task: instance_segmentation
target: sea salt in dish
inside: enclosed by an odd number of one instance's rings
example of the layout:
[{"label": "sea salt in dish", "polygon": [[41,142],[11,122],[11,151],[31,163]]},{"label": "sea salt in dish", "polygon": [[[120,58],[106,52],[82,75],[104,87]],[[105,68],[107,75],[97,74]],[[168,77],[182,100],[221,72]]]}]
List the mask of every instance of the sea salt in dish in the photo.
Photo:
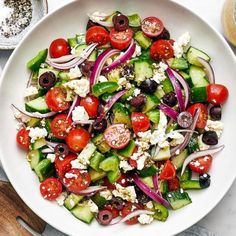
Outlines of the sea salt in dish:
[{"label": "sea salt in dish", "polygon": [[[210,186],[211,180],[208,173],[213,161],[212,155],[222,150],[225,146],[216,146],[223,130],[221,119],[222,111],[221,107],[228,99],[228,90],[224,85],[215,83],[214,73],[210,65],[211,57],[190,43],[191,33],[185,33],[178,39],[173,39],[161,19],[152,16],[141,19],[138,14],[124,15],[117,11],[109,15],[96,13],[91,15],[85,31],[78,38],[84,37],[86,44],[78,41],[77,36],[67,40],[60,38],[53,40],[47,49],[40,51],[37,56],[28,62],[27,67],[33,72],[28,85],[37,87],[38,94],[31,97],[25,104],[26,112],[13,105],[14,109],[31,118],[28,122],[22,122],[22,127],[17,134],[17,144],[28,151],[27,157],[40,182],[40,192],[45,199],[52,201],[58,199],[65,190],[70,194],[65,198],[64,205],[76,218],[90,224],[95,217],[101,225],[110,225],[124,222],[128,224],[150,224],[155,220],[166,221],[171,210],[177,210],[191,203],[191,196],[187,194],[187,189],[203,189]],[[192,179],[191,172],[199,174],[198,179]],[[55,155],[55,159],[46,157],[48,153]],[[200,142],[205,144],[204,150],[200,150]],[[101,74],[105,77],[106,81],[99,80]],[[80,114],[72,114],[79,109]],[[76,76],[70,72],[76,70]],[[85,90],[80,90],[81,85]],[[73,86],[67,86],[72,82]]]}]

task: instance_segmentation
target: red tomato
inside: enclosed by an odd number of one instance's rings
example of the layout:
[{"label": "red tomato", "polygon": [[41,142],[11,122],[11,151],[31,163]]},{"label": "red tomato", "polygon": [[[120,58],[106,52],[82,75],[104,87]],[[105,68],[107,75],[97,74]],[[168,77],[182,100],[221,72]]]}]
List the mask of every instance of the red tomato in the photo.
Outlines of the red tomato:
[{"label": "red tomato", "polygon": [[62,56],[70,54],[70,47],[68,43],[65,39],[61,38],[60,38],[53,40],[49,48],[49,52],[51,57],[54,58],[58,58]]},{"label": "red tomato", "polygon": [[116,48],[120,50],[126,49],[130,44],[133,37],[133,30],[129,28],[127,30],[123,31],[117,31],[114,29],[113,28],[110,32],[110,40],[112,47]]},{"label": "red tomato", "polygon": [[131,166],[136,169],[137,167],[137,161],[130,158],[129,159],[128,161]]},{"label": "red tomato", "polygon": [[[141,205],[134,203],[134,204],[130,202],[127,202],[127,203],[121,211],[121,215],[123,218],[132,212],[136,210],[139,210],[143,208]],[[124,222],[127,223],[125,224],[132,225],[138,223],[138,216],[134,217]]]},{"label": "red tomato", "polygon": [[215,105],[219,105],[225,103],[228,98],[229,94],[228,90],[224,85],[218,84],[209,84],[207,87],[207,92],[208,102],[213,104]]},{"label": "red tomato", "polygon": [[148,130],[150,126],[150,121],[149,119],[144,113],[140,112],[132,112],[131,116],[132,126],[135,133],[142,132],[144,132]]},{"label": "red tomato", "polygon": [[45,99],[46,102],[48,107],[51,111],[58,112],[64,111],[68,109],[70,107],[70,103],[66,101],[66,93],[62,88],[58,87],[52,87],[47,93]]},{"label": "red tomato", "polygon": [[163,169],[161,170],[160,177],[161,180],[172,180],[176,175],[176,170],[174,166],[171,162],[170,160],[167,160],[164,165]]},{"label": "red tomato", "polygon": [[142,21],[141,28],[144,34],[148,36],[149,37],[156,37],[158,36],[163,32],[164,28],[163,22],[158,18],[156,17],[147,17]]},{"label": "red tomato", "polygon": [[150,57],[154,60],[161,61],[159,60],[165,59],[169,59],[173,57],[174,55],[174,51],[172,46],[169,40],[159,40],[155,42],[151,45],[150,52]]},{"label": "red tomato", "polygon": [[[66,173],[64,179],[63,177],[63,181],[67,189],[72,192],[76,192],[75,193],[85,189],[89,186],[91,182],[91,178],[88,172],[83,170],[75,169],[71,169],[70,171]],[[66,177],[67,175],[71,174],[73,176]]]},{"label": "red tomato", "polygon": [[106,176],[103,180],[104,181],[103,185],[107,186],[107,189],[112,190],[116,189],[115,185],[110,182]]},{"label": "red tomato", "polygon": [[77,128],[75,129],[70,131],[67,136],[66,138],[66,142],[69,147],[72,151],[77,152],[81,151],[88,143],[90,139],[90,135],[89,132],[82,128]]},{"label": "red tomato", "polygon": [[26,130],[26,128],[21,128],[18,132],[16,136],[16,140],[18,145],[20,148],[28,150],[30,145],[30,143],[29,130]]},{"label": "red tomato", "polygon": [[104,210],[108,210],[112,213],[113,219],[118,217],[119,215],[119,211],[113,207],[113,206],[109,204],[110,205],[106,205],[104,208]]},{"label": "red tomato", "polygon": [[80,105],[84,107],[90,118],[91,117],[96,117],[98,113],[98,109],[99,105],[100,104],[99,99],[92,95],[87,95],[86,97],[81,99]]},{"label": "red tomato", "polygon": [[52,177],[43,181],[40,185],[40,190],[42,197],[48,200],[55,200],[62,192],[62,185],[60,181],[56,178]]},{"label": "red tomato", "polygon": [[98,43],[99,46],[107,44],[109,41],[109,34],[105,28],[101,26],[94,26],[90,28],[89,28],[86,33],[86,44],[97,43]]},{"label": "red tomato", "polygon": [[123,149],[129,143],[131,136],[131,134],[128,128],[123,124],[114,124],[107,127],[104,133],[104,138],[106,143],[111,147],[115,149]]},{"label": "red tomato", "polygon": [[174,191],[180,188],[180,185],[178,177],[174,177],[174,178],[168,181],[168,191]]},{"label": "red tomato", "polygon": [[59,177],[64,177],[64,174],[72,169],[71,162],[73,160],[77,159],[77,155],[72,153],[69,153],[65,158],[61,159],[63,158],[56,157],[55,161],[55,165],[56,171]]},{"label": "red tomato", "polygon": [[67,120],[67,114],[60,114],[55,117],[54,118],[51,123],[51,130],[54,136],[59,139],[65,139],[69,131],[72,127],[72,122],[73,122],[71,118],[69,116]]},{"label": "red tomato", "polygon": [[116,182],[122,186],[125,187],[127,187],[129,183],[128,184],[128,180],[126,174],[122,173],[121,175]]},{"label": "red tomato", "polygon": [[189,165],[190,169],[194,172],[200,173],[204,173],[208,172],[212,164],[212,161],[213,159],[211,155],[207,155],[207,156],[197,158],[190,162]]},{"label": "red tomato", "polygon": [[207,122],[208,116],[208,110],[207,106],[201,103],[196,103],[192,105],[186,110],[189,112],[194,116],[195,113],[197,109],[200,109],[200,112],[198,120],[196,126],[196,128],[200,128],[201,129],[205,128]]}]

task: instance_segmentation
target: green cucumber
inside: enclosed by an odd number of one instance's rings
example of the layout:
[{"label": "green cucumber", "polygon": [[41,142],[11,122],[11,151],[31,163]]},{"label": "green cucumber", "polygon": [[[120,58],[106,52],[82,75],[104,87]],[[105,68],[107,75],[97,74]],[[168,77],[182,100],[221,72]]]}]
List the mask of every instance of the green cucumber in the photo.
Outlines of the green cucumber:
[{"label": "green cucumber", "polygon": [[135,147],[136,147],[135,142],[134,140],[131,140],[125,148],[118,150],[117,149],[117,154],[121,156],[129,158],[130,157],[131,157],[134,151]]},{"label": "green cucumber", "polygon": [[69,195],[68,195],[64,202],[64,206],[69,210],[73,209],[84,197],[84,196],[79,195],[72,193]]},{"label": "green cucumber", "polygon": [[55,74],[55,75],[57,78],[60,71],[56,69],[48,68],[40,68],[38,72],[38,78],[43,74],[47,72],[51,72]]},{"label": "green cucumber", "polygon": [[160,100],[154,95],[149,94],[145,94],[146,98],[146,101],[144,106],[142,110],[143,114],[144,113],[148,112],[155,108],[160,104]]},{"label": "green cucumber", "polygon": [[110,171],[107,173],[107,177],[110,183],[114,183],[120,178],[121,174],[119,169],[115,170],[117,171]]},{"label": "green cucumber", "polygon": [[154,219],[161,221],[166,221],[169,215],[168,209],[164,206],[158,203],[153,201],[154,208],[155,210],[155,214],[153,215]]},{"label": "green cucumber", "polygon": [[151,166],[138,171],[140,176],[140,177],[144,178],[150,176],[152,176],[156,174],[158,170],[156,166],[154,165]]},{"label": "green cucumber", "polygon": [[26,103],[25,102],[25,107],[26,111],[30,112],[34,112],[47,113],[50,111],[45,100],[45,97],[39,97],[37,98]]},{"label": "green cucumber", "polygon": [[123,95],[122,96],[120,99],[121,102],[126,102],[129,97],[132,96],[133,96],[135,88],[135,87],[133,84],[132,87]]},{"label": "green cucumber", "polygon": [[44,159],[38,163],[34,168],[35,172],[39,178],[40,182],[44,181],[47,178],[53,175],[54,174],[54,170],[53,165],[49,159]]},{"label": "green cucumber", "polygon": [[40,119],[36,118],[29,118],[31,119],[27,122],[27,126],[30,127],[35,127],[39,125],[40,123]]},{"label": "green cucumber", "polygon": [[92,201],[97,205],[99,209],[103,209],[106,204],[107,204],[107,200],[98,193],[97,193],[91,197]]},{"label": "green cucumber", "polygon": [[64,71],[60,71],[58,74],[58,78],[62,81],[69,81],[70,80],[69,73],[70,72]]},{"label": "green cucumber", "polygon": [[108,80],[114,82],[118,82],[121,76],[120,75],[120,68],[116,68],[118,69],[115,69],[108,73],[107,76]]},{"label": "green cucumber", "polygon": [[96,146],[91,142],[90,141],[80,153],[78,156],[79,159],[84,160],[89,160],[92,156],[93,154],[96,150]]},{"label": "green cucumber", "polygon": [[30,159],[30,165],[32,170],[34,170],[37,165],[38,165],[40,161],[42,161],[45,157],[40,150],[36,149],[37,150],[32,150],[28,153],[27,157],[29,161]]},{"label": "green cucumber", "polygon": [[156,109],[154,110],[152,110],[146,113],[147,117],[148,115],[149,120],[153,122],[154,124],[158,124],[160,120],[160,110]]},{"label": "green cucumber", "polygon": [[141,47],[141,48],[145,50],[149,48],[150,47],[152,43],[152,39],[151,39],[145,35],[142,31],[137,31],[135,34],[134,38],[138,43]]},{"label": "green cucumber", "polygon": [[35,141],[35,142],[31,144],[31,148],[32,150],[36,150],[41,148],[45,146],[46,146],[47,143],[46,142],[45,138],[41,138],[36,140]]},{"label": "green cucumber", "polygon": [[174,91],[172,84],[169,78],[164,79],[166,80],[161,81],[161,83],[163,90],[165,93],[169,93]]},{"label": "green cucumber", "polygon": [[198,102],[202,103],[207,102],[208,98],[207,93],[207,88],[205,87],[193,87],[191,90],[191,102],[194,103],[198,103]]},{"label": "green cucumber", "polygon": [[94,169],[90,168],[88,172],[89,172],[91,179],[92,182],[95,182],[103,178],[107,175],[107,173],[101,170],[99,171],[95,171]]},{"label": "green cucumber", "polygon": [[168,181],[166,180],[161,180],[160,183],[160,190],[161,194],[166,194],[168,191]]},{"label": "green cucumber", "polygon": [[193,134],[189,142],[187,147],[189,154],[190,154],[196,151],[200,151],[199,150],[198,135],[197,134]]},{"label": "green cucumber", "polygon": [[116,171],[119,169],[119,162],[120,162],[118,157],[116,156],[112,156],[108,157],[99,164],[99,168],[102,170],[106,172],[113,171],[115,172]]},{"label": "green cucumber", "polygon": [[69,44],[71,48],[73,48],[78,45],[77,38],[78,37],[74,37],[72,38],[68,38],[67,41]]},{"label": "green cucumber", "polygon": [[160,150],[156,156],[155,156],[151,158],[155,161],[159,161],[168,160],[171,156],[170,151],[170,147],[168,146],[169,147],[161,148]]},{"label": "green cucumber", "polygon": [[174,58],[171,62],[170,68],[171,67],[172,69],[183,70],[188,69],[189,66],[187,60],[183,58]]},{"label": "green cucumber", "polygon": [[101,82],[96,84],[92,86],[92,92],[94,96],[98,97],[103,94],[106,93],[112,93],[116,91],[116,90],[119,86],[116,82],[108,81],[106,82]]},{"label": "green cucumber", "polygon": [[90,164],[89,164],[94,170],[99,171],[100,171],[99,166],[100,162],[104,160],[105,158],[105,156],[99,152],[97,151],[96,150],[90,160]]},{"label": "green cucumber", "polygon": [[199,180],[188,180],[184,181],[181,181],[180,183],[180,187],[185,190],[186,189],[202,189],[201,185],[200,184]]},{"label": "green cucumber", "polygon": [[89,206],[83,205],[78,205],[72,209],[71,212],[75,217],[84,222],[88,224],[90,224],[94,218],[94,213],[92,212],[91,211]]},{"label": "green cucumber", "polygon": [[207,87],[205,86],[209,85],[209,81],[207,80],[205,71],[200,67],[192,65],[193,66],[190,66],[189,74],[191,78],[192,83],[194,87]]},{"label": "green cucumber", "polygon": [[154,93],[154,95],[158,98],[160,99],[164,97],[163,96],[165,95],[165,93],[162,87],[160,86],[159,85],[157,89]]},{"label": "green cucumber", "polygon": [[44,63],[47,57],[48,51],[48,49],[43,49],[45,50],[40,51],[34,58],[27,62],[27,68],[34,72],[38,71],[40,67],[41,64]]},{"label": "green cucumber", "polygon": [[127,16],[129,21],[129,26],[132,27],[137,28],[135,27],[140,27],[141,25],[141,20],[140,16],[136,13],[137,14],[134,14]]},{"label": "green cucumber", "polygon": [[186,149],[184,149],[181,153],[171,158],[171,161],[174,166],[175,166],[176,170],[180,170],[181,169],[185,159],[188,157],[188,150]]},{"label": "green cucumber", "polygon": [[149,177],[140,178],[145,184],[151,188],[154,188],[153,181],[151,176],[147,176]]},{"label": "green cucumber", "polygon": [[183,175],[181,175],[179,179],[181,183],[182,180],[183,181],[190,180],[192,176],[192,172],[190,168],[188,167],[187,167],[184,172]]},{"label": "green cucumber", "polygon": [[134,62],[135,81],[139,84],[146,79],[151,78],[153,76],[153,72],[151,64],[146,60],[139,60]]},{"label": "green cucumber", "polygon": [[104,140],[103,135],[104,134],[98,134],[94,136],[91,140],[97,147],[100,152],[104,154],[104,153],[109,152],[111,148],[110,147]]},{"label": "green cucumber", "polygon": [[[78,55],[80,55],[84,52],[83,51],[89,46],[85,44],[81,44],[77,46],[76,46],[75,50]],[[89,61],[95,61],[97,57],[97,52],[95,49],[90,55],[88,58]]]},{"label": "green cucumber", "polygon": [[114,104],[112,108],[113,114],[114,114],[113,123],[119,123],[126,124],[130,129],[131,127],[131,115],[129,110],[121,103],[118,102]]}]

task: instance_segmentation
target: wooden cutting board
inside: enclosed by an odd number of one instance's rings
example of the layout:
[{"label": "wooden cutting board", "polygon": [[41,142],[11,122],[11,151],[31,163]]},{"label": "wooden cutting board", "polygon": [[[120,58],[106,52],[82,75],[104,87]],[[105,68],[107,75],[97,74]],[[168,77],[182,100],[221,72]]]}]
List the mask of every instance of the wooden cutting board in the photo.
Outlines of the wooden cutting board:
[{"label": "wooden cutting board", "polygon": [[9,182],[0,181],[0,235],[23,236],[28,236],[33,235],[23,227],[15,218],[19,217],[35,231],[41,234],[44,230],[47,224],[35,214],[21,199],[13,188]]}]

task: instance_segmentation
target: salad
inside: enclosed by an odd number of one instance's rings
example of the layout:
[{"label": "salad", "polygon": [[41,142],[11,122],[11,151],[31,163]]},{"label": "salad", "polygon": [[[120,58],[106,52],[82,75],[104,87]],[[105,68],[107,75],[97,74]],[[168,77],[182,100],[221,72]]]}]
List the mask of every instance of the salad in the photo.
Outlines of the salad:
[{"label": "salad", "polygon": [[181,208],[193,202],[188,193],[189,189],[201,190],[209,187],[211,182],[209,172],[214,160],[213,155],[225,148],[217,143],[223,131],[222,114],[222,106],[228,98],[228,90],[223,84],[216,84],[213,70],[210,64],[211,58],[206,53],[191,45],[191,35],[187,32],[176,39],[172,38],[161,19],[151,16],[141,19],[138,14],[125,15],[117,11],[109,15],[97,12],[90,14],[85,32],[68,39],[59,38],[52,41],[48,48],[41,51],[26,64],[31,73],[24,95],[24,110],[12,104],[18,128],[16,139],[18,146],[27,151],[27,159],[40,182],[40,192],[43,198],[50,201],[57,201],[59,205],[64,206],[78,219],[89,224],[95,219],[102,225],[112,225],[124,222],[130,225],[138,223],[149,224],[155,220],[166,221],[170,212]]}]

